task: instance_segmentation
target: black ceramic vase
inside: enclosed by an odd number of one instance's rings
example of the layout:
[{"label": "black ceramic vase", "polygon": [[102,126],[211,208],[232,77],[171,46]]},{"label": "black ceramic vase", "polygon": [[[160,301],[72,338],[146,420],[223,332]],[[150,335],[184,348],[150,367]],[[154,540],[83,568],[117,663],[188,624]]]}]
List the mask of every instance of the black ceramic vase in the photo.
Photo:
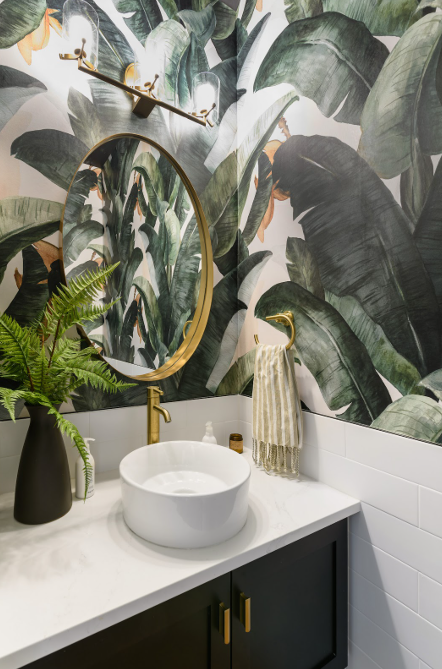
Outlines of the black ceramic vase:
[{"label": "black ceramic vase", "polygon": [[46,523],[60,518],[70,510],[72,503],[71,483],[67,456],[63,438],[53,415],[49,415],[47,407],[36,405],[29,405],[30,424],[24,444],[19,465],[16,487],[14,509],[14,517],[19,522],[32,525]]}]

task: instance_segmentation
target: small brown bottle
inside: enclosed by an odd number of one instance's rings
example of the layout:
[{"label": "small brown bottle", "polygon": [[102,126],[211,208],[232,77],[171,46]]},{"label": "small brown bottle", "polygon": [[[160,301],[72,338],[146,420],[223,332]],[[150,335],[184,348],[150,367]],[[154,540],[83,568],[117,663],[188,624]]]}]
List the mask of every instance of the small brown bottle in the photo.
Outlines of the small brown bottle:
[{"label": "small brown bottle", "polygon": [[243,453],[243,437],[241,434],[237,433],[232,433],[231,435],[230,433],[229,444],[229,448],[240,454]]}]

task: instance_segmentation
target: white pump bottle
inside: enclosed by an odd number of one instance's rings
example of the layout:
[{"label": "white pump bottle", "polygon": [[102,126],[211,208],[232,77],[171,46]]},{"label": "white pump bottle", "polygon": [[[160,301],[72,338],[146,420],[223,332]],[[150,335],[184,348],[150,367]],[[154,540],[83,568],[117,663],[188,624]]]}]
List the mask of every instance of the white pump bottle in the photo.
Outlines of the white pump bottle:
[{"label": "white pump bottle", "polygon": [[207,443],[217,444],[217,440],[213,432],[213,428],[211,420],[206,423],[206,432],[202,439],[202,442]]}]

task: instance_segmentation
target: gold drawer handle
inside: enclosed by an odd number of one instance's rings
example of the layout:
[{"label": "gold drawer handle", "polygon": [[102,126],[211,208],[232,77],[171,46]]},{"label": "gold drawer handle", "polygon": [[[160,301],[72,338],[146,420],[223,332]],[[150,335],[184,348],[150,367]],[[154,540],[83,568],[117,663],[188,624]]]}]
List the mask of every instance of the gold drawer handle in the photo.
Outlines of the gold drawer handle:
[{"label": "gold drawer handle", "polygon": [[224,644],[229,646],[230,642],[230,608],[226,608],[222,602],[219,606],[219,629],[220,633],[224,638]]},{"label": "gold drawer handle", "polygon": [[246,634],[251,631],[251,598],[246,598],[245,594],[241,592],[240,597],[241,600],[240,605],[240,618],[241,622],[244,626]]}]

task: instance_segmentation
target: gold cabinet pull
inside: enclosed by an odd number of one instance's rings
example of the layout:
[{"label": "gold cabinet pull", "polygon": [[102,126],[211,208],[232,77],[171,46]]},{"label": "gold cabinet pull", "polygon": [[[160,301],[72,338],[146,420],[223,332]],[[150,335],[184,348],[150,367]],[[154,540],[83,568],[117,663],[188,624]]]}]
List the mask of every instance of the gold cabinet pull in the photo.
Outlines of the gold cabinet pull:
[{"label": "gold cabinet pull", "polygon": [[220,633],[224,638],[224,644],[229,646],[230,642],[230,608],[226,608],[222,602],[219,606],[219,629]]},{"label": "gold cabinet pull", "polygon": [[251,598],[249,597],[247,598],[245,594],[241,592],[240,597],[240,618],[241,622],[244,626],[246,634],[251,631]]}]

